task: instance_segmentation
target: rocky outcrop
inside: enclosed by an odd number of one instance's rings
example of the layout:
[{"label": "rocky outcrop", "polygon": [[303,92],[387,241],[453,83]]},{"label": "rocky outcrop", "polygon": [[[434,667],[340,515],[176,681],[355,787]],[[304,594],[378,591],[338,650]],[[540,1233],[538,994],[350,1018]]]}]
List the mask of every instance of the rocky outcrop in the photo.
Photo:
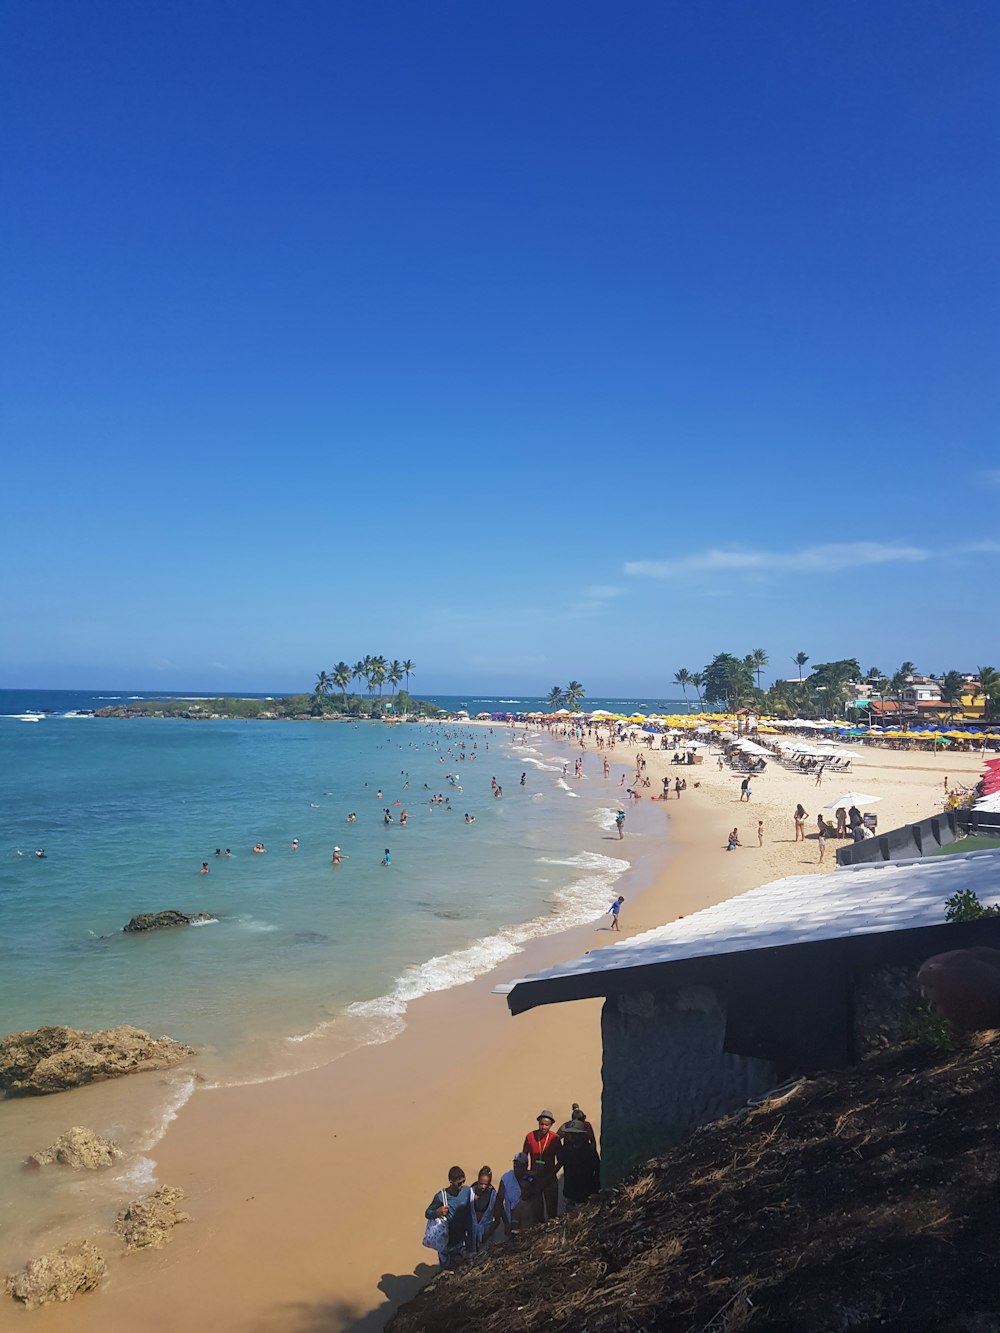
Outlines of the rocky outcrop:
[{"label": "rocky outcrop", "polygon": [[217,919],[207,912],[186,913],[175,910],[167,910],[155,913],[144,913],[133,916],[123,928],[123,933],[137,933],[213,921]]},{"label": "rocky outcrop", "polygon": [[147,1248],[158,1248],[170,1241],[172,1228],[177,1224],[190,1221],[189,1215],[179,1209],[178,1205],[185,1197],[181,1188],[162,1186],[151,1194],[133,1202],[117,1216],[115,1231],[123,1240],[127,1252]]},{"label": "rocky outcrop", "polygon": [[191,1056],[194,1049],[167,1037],[154,1038],[148,1033],[127,1025],[90,1033],[56,1026],[12,1034],[0,1039],[0,1088],[10,1096],[39,1095],[52,1093],[132,1073],[166,1069]]},{"label": "rocky outcrop", "polygon": [[59,1136],[51,1146],[30,1156],[27,1160],[28,1166],[39,1167],[57,1163],[80,1169],[93,1170],[112,1165],[125,1155],[117,1143],[99,1136],[90,1129],[80,1126],[75,1126]]},{"label": "rocky outcrop", "polygon": [[55,1252],[32,1259],[21,1272],[8,1276],[4,1286],[8,1294],[31,1309],[47,1303],[68,1301],[78,1294],[95,1289],[106,1273],[106,1264],[100,1253],[88,1242],[65,1245]]}]

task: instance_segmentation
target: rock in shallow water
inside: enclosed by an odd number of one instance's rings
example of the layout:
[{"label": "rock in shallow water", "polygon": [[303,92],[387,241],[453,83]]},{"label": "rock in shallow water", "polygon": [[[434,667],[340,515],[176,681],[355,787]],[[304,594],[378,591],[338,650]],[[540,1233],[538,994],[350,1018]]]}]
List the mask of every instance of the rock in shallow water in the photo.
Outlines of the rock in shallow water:
[{"label": "rock in shallow water", "polygon": [[195,1053],[192,1048],[167,1037],[158,1038],[126,1024],[109,1030],[86,1033],[66,1027],[48,1027],[8,1035],[0,1040],[0,1089],[13,1096],[47,1094],[132,1073],[169,1068]]},{"label": "rock in shallow water", "polygon": [[207,912],[185,913],[175,910],[167,910],[155,913],[143,913],[133,916],[123,928],[123,933],[141,933],[159,929],[171,928],[212,921],[218,919]]},{"label": "rock in shallow water", "polygon": [[148,1248],[159,1248],[171,1239],[171,1230],[177,1224],[190,1221],[190,1217],[176,1206],[185,1198],[182,1188],[162,1186],[151,1194],[133,1202],[117,1216],[115,1231],[124,1241],[126,1251]]},{"label": "rock in shallow water", "polygon": [[27,1158],[28,1164],[39,1167],[57,1163],[80,1169],[93,1170],[112,1165],[125,1155],[117,1143],[101,1137],[86,1127],[74,1126],[57,1138],[53,1145]]},{"label": "rock in shallow water", "polygon": [[100,1253],[88,1242],[65,1245],[55,1252],[32,1259],[21,1272],[8,1276],[5,1283],[7,1293],[31,1309],[47,1303],[68,1301],[78,1294],[96,1288],[106,1272],[106,1264]]}]

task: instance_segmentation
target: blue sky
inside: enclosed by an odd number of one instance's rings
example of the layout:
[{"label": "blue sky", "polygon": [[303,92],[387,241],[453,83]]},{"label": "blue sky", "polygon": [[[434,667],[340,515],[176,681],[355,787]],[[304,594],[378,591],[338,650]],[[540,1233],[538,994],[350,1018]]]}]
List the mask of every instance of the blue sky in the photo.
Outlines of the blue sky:
[{"label": "blue sky", "polygon": [[0,686],[305,689],[318,668],[370,652],[415,659],[417,690],[542,690],[576,676],[594,693],[662,693],[679,665],[694,670],[716,652],[766,648],[776,675],[793,675],[792,653],[937,670],[1000,660],[995,609],[982,592],[1000,579],[996,67],[1000,13],[993,3],[555,2],[153,3],[8,0],[0,12],[2,473]]}]

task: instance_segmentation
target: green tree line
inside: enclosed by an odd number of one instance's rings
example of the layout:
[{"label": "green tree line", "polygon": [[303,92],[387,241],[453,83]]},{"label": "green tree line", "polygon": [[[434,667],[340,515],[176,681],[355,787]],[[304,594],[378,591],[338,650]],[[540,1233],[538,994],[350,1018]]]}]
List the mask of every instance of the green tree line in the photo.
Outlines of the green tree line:
[{"label": "green tree line", "polygon": [[[699,706],[735,712],[748,707],[778,718],[840,717],[857,684],[864,682],[881,701],[893,700],[902,708],[906,691],[915,670],[914,663],[905,660],[894,673],[885,674],[876,665],[863,672],[857,657],[815,664],[806,676],[805,668],[811,657],[804,652],[797,652],[790,659],[797,669],[798,679],[777,680],[767,689],[761,688],[761,673],[770,661],[764,649],[758,648],[742,656],[724,652],[716,655],[699,673],[680,668],[672,678],[688,701],[688,688],[695,692]],[[960,671],[948,670],[939,682],[943,709],[949,716],[960,710],[962,696],[973,690]],[[977,668],[980,688],[986,699],[985,720],[1000,720],[1000,673],[989,665]]]}]

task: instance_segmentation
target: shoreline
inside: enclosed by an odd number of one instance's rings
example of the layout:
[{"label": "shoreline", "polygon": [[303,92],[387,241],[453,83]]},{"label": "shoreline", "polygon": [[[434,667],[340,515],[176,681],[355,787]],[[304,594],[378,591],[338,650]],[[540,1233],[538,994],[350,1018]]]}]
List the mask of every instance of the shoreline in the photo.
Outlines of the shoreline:
[{"label": "shoreline", "polygon": [[[157,1182],[184,1187],[193,1221],[164,1249],[116,1262],[102,1290],[65,1307],[47,1307],[33,1316],[46,1328],[173,1330],[185,1318],[223,1332],[251,1329],[266,1333],[375,1329],[434,1272],[420,1243],[424,1207],[455,1161],[471,1176],[484,1160],[501,1174],[543,1103],[562,1115],[575,1100],[600,1124],[600,1000],[540,1008],[513,1019],[493,987],[611,941],[608,933],[580,926],[529,941],[517,954],[467,984],[423,996],[409,1004],[404,1031],[384,1044],[356,1049],[327,1065],[271,1083],[200,1091],[188,1101],[155,1150]],[[790,830],[779,829],[790,790],[803,787],[802,775],[776,770],[755,783],[754,809],[742,817],[765,817],[769,842],[720,856],[726,828],[740,809],[737,784],[708,757],[702,765],[673,769],[667,752],[642,750],[654,790],[662,772],[683,773],[690,785],[682,800],[655,803],[669,836],[665,854],[639,862],[629,871],[622,935],[628,937],[779,876],[817,869],[814,843],[793,844]],[[864,775],[845,784],[871,787],[876,766],[898,786],[909,775],[911,791],[891,805],[926,815],[943,770],[931,756],[898,754],[898,763],[858,764]],[[618,764],[640,752],[620,745],[613,756]]]}]

